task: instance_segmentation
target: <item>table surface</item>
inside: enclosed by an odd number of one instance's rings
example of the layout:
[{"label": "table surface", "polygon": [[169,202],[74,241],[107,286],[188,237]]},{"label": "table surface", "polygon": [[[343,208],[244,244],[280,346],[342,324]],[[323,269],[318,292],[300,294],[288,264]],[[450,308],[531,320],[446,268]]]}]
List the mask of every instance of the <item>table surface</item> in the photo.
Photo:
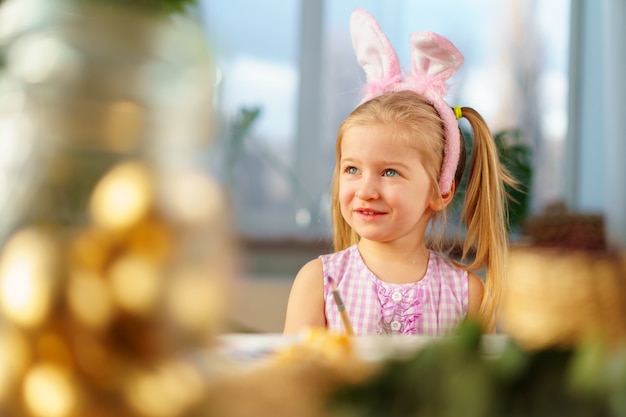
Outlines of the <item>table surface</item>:
[{"label": "table surface", "polygon": [[[275,333],[233,333],[217,336],[217,350],[235,362],[246,363],[252,363],[260,361],[278,351],[303,342],[305,338],[304,334],[292,335],[286,335]],[[370,336],[356,336],[352,338],[353,347],[357,357],[366,361],[379,361],[391,358],[409,355],[417,351],[432,342],[453,336],[434,337],[426,336],[384,335],[372,335]],[[510,338],[504,334],[491,334],[481,336],[481,348],[485,355],[489,356],[498,355],[502,350]]]}]

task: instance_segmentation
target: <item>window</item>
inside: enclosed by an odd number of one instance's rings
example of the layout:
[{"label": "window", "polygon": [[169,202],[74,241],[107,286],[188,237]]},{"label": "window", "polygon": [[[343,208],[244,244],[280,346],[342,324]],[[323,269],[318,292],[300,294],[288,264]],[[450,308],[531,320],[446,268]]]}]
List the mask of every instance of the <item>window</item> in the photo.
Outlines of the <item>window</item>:
[{"label": "window", "polygon": [[357,104],[364,75],[355,60],[349,32],[349,16],[354,7],[362,7],[374,14],[397,51],[402,63],[408,68],[408,36],[412,31],[429,30],[441,33],[454,42],[465,56],[465,64],[453,78],[448,100],[452,104],[472,106],[483,115],[494,132],[510,128],[523,128],[525,142],[532,146],[536,171],[532,199],[535,210],[557,197],[561,186],[561,155],[567,126],[567,73],[569,22],[569,0],[556,0],[548,2],[487,0],[422,2],[406,0],[393,2],[345,0],[308,1],[302,0],[276,0],[261,2],[249,0],[201,0],[202,15],[210,41],[214,46],[221,77],[216,99],[220,126],[212,161],[216,174],[231,191],[240,235],[256,239],[287,239],[314,240],[330,236],[329,190],[334,160],[334,142],[338,124]]}]

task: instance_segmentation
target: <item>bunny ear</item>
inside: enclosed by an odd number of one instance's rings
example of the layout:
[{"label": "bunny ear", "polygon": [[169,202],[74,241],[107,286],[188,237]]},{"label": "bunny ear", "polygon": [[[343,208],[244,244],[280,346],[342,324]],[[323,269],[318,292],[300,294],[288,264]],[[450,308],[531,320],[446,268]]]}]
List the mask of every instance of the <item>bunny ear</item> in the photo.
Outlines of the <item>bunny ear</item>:
[{"label": "bunny ear", "polygon": [[354,49],[359,63],[366,73],[366,82],[363,101],[391,90],[394,84],[401,84],[402,78],[400,64],[396,53],[388,39],[382,31],[376,19],[363,9],[355,9],[351,15],[350,28]]},{"label": "bunny ear", "polygon": [[444,100],[444,96],[447,90],[446,82],[459,68],[463,63],[463,56],[449,40],[433,32],[426,31],[414,33],[410,36],[411,51],[412,73],[408,78],[407,83],[411,89],[425,96],[432,104],[439,114],[443,122],[446,137],[443,160],[439,178],[439,185],[442,193],[447,194],[451,189],[459,159],[461,146],[460,135],[455,114],[450,107]]},{"label": "bunny ear", "polygon": [[417,91],[424,92],[433,90],[442,96],[446,94],[446,80],[452,76],[459,68],[463,63],[464,57],[453,44],[447,39],[433,32],[424,31],[411,34],[410,38],[412,70],[411,81],[416,83]]}]

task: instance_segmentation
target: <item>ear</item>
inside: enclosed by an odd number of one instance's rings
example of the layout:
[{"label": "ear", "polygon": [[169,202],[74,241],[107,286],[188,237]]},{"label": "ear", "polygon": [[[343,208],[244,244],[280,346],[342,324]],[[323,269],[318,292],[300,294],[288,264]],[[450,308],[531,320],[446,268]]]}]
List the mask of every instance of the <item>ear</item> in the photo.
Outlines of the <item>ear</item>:
[{"label": "ear", "polygon": [[365,72],[366,76],[366,82],[363,102],[391,90],[395,84],[402,84],[402,75],[398,57],[389,40],[383,32],[375,18],[365,10],[358,8],[351,13],[350,28],[353,45],[358,62]]},{"label": "ear", "polygon": [[442,194],[439,196],[434,196],[431,201],[430,208],[434,211],[441,211],[451,203],[454,197],[455,189],[456,185],[454,181],[453,181],[450,188],[449,192]]}]

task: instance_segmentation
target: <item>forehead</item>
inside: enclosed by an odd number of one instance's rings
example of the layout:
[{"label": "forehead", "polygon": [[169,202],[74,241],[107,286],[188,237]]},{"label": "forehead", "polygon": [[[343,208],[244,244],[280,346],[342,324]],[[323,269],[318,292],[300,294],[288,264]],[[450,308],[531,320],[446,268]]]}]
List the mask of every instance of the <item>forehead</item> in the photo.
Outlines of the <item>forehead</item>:
[{"label": "forehead", "polygon": [[359,125],[348,128],[345,132],[342,138],[340,151],[342,158],[350,157],[354,157],[359,155],[378,156],[382,159],[392,157],[396,158],[403,156],[413,158],[418,156],[418,150],[416,146],[408,140],[403,131],[396,126],[392,125]]}]

